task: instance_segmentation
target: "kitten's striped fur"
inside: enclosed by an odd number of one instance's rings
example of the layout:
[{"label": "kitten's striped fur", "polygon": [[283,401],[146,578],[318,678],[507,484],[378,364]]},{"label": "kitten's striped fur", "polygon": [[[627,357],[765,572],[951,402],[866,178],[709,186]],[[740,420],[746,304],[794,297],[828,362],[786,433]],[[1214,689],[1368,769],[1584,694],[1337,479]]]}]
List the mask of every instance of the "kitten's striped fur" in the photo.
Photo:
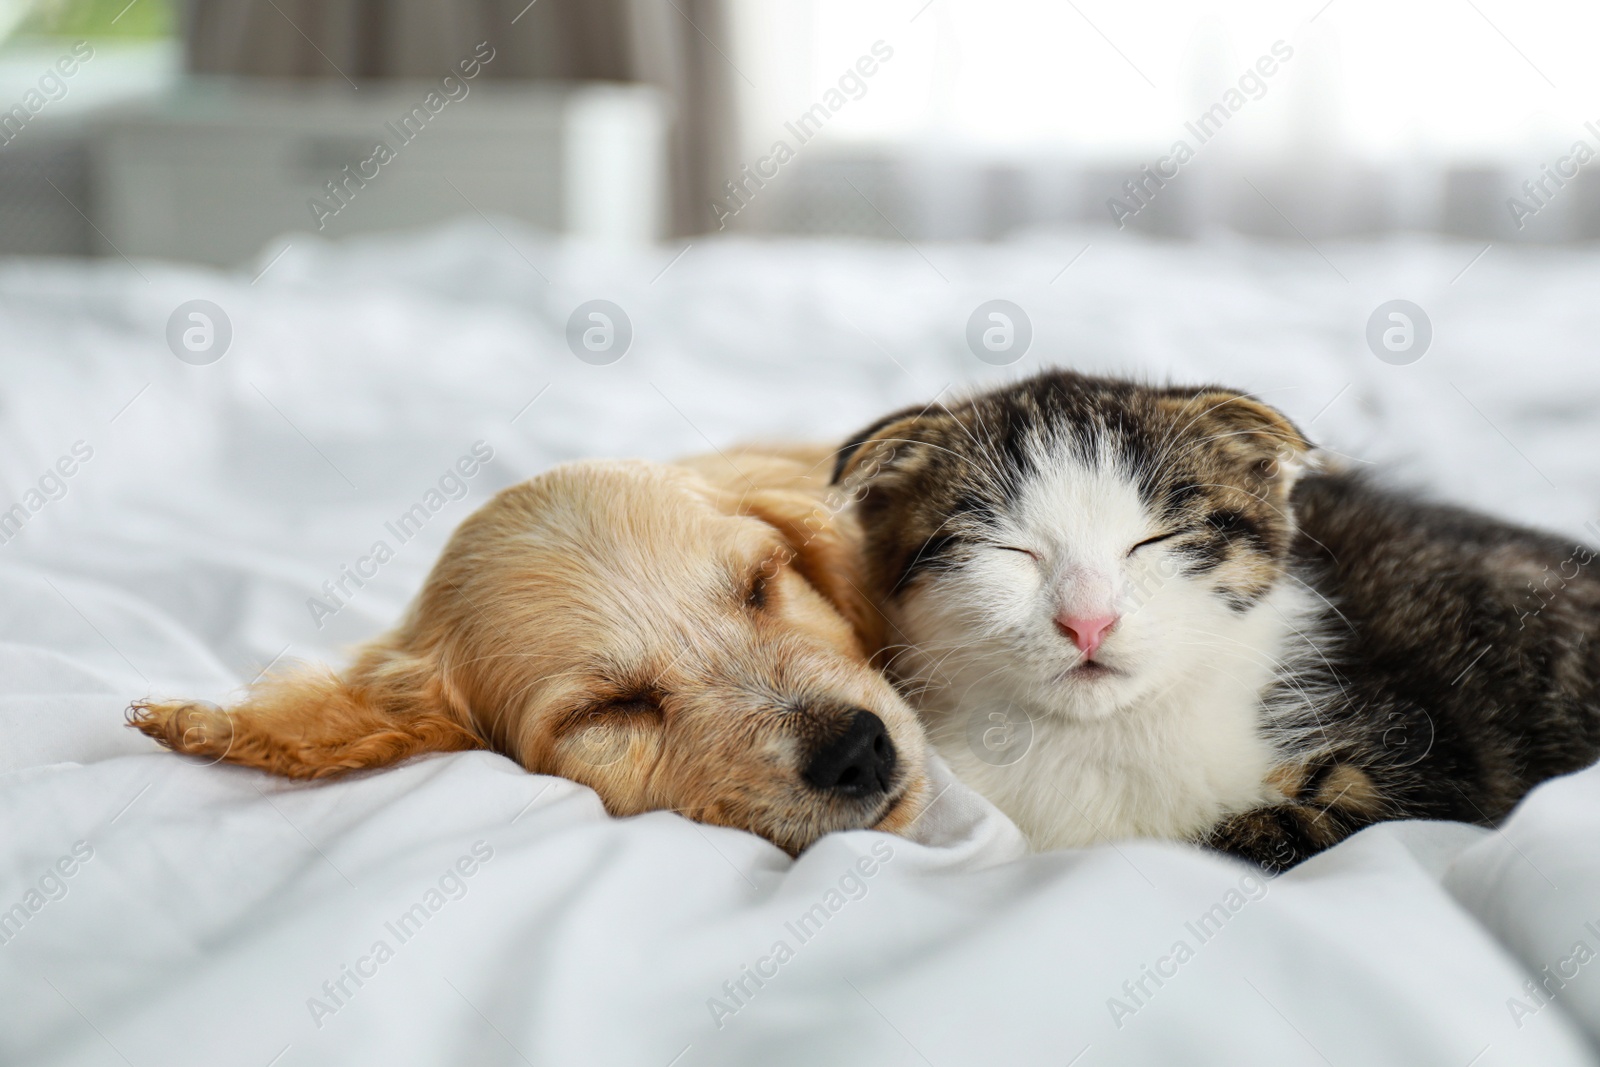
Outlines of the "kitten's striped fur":
[{"label": "kitten's striped fur", "polygon": [[[1589,548],[1450,507],[1418,503],[1349,473],[1320,469],[1310,444],[1282,414],[1231,389],[1160,388],[1054,370],[949,407],[905,410],[868,427],[841,450],[836,480],[858,483],[872,593],[899,632],[890,667],[917,696],[932,739],[960,773],[1009,813],[1040,848],[1132,835],[1190,838],[1281,869],[1378,820],[1419,816],[1493,824],[1536,782],[1590,764],[1600,753],[1600,592]],[[1001,765],[973,746],[974,728],[997,713],[1026,718],[1034,738],[1025,758]],[[1068,620],[1086,604],[1104,605],[1118,617],[1099,648],[1080,652]],[[1554,573],[1561,585],[1548,601],[1529,592]]]}]

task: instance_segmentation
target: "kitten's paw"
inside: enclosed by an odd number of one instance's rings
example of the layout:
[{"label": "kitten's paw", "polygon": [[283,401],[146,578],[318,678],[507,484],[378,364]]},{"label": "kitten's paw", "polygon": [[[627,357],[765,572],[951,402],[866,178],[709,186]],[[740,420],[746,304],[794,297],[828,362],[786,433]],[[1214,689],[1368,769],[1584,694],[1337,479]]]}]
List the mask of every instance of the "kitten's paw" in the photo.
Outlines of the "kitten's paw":
[{"label": "kitten's paw", "polygon": [[1367,772],[1351,763],[1329,759],[1278,768],[1271,777],[1271,784],[1285,796],[1285,802],[1249,810],[1223,820],[1200,841],[1205,846],[1247,859],[1275,873],[1293,866],[1387,815],[1383,795]]},{"label": "kitten's paw", "polygon": [[1255,809],[1230,817],[1212,829],[1200,842],[1203,846],[1253,862],[1270,873],[1280,873],[1325,847],[1311,841],[1305,831],[1305,822],[1311,813],[1301,805],[1286,804]]}]

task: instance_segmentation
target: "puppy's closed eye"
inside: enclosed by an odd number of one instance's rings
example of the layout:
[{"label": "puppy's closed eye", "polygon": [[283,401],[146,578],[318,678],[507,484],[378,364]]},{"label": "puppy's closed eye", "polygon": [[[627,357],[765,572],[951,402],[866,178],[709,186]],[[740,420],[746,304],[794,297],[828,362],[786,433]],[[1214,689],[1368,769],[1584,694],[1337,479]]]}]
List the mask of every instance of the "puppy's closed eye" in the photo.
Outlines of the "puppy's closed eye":
[{"label": "puppy's closed eye", "polygon": [[653,690],[642,689],[627,691],[593,700],[573,711],[562,725],[563,731],[581,729],[598,721],[607,721],[661,719],[663,715],[661,695]]},{"label": "puppy's closed eye", "polygon": [[647,715],[658,716],[662,714],[661,702],[657,695],[648,693],[639,693],[605,701],[594,709],[612,715],[621,715],[633,717]]},{"label": "puppy's closed eye", "polygon": [[743,602],[745,607],[757,611],[765,609],[769,603],[775,581],[786,561],[781,554],[776,554],[763,561],[748,577],[743,587]]}]

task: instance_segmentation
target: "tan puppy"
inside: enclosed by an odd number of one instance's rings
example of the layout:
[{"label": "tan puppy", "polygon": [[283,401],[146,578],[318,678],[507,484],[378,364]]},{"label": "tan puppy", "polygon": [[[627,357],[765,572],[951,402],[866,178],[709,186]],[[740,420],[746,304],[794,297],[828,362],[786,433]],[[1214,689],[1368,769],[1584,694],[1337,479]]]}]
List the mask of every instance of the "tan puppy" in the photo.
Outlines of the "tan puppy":
[{"label": "tan puppy", "polygon": [[697,820],[754,831],[795,854],[829,831],[865,827],[902,829],[920,812],[926,789],[923,736],[914,714],[869,662],[878,645],[877,614],[857,588],[858,533],[825,488],[831,455],[739,453],[668,466],[635,460],[569,463],[498,494],[459,526],[398,629],[363,647],[347,672],[305,671],[267,678],[229,711],[204,703],[139,703],[130,708],[130,723],[173,750],[230,761],[301,779],[387,765],[419,753],[489,747],[540,773],[559,775],[592,787],[615,816],[669,808]]}]

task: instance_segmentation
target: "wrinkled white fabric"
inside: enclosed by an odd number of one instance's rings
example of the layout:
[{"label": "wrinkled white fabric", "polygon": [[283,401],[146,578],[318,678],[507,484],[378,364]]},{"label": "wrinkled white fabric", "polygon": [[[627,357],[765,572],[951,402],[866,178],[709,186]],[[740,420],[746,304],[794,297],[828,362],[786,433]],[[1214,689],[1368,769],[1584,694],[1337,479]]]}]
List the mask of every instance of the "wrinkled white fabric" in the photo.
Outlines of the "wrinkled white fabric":
[{"label": "wrinkled white fabric", "polygon": [[[1328,448],[1388,464],[1443,496],[1579,536],[1600,509],[1600,370],[1589,355],[1600,326],[1600,253],[1501,249],[1459,245],[1165,246],[1102,238],[1059,278],[1089,239],[1044,236],[984,247],[699,241],[663,274],[678,249],[618,257],[477,224],[337,247],[301,239],[259,279],[156,264],[6,262],[0,274],[0,511],[45,488],[0,558],[0,1062],[22,1064],[1012,1064],[1586,1064],[1600,1032],[1600,770],[1537,789],[1501,831],[1418,822],[1373,828],[1275,881],[1187,846],[1133,842],[1022,858],[1014,826],[965,788],[952,784],[907,840],[866,831],[829,836],[794,862],[759,838],[661,813],[615,821],[588,790],[477,751],[310,787],[163,754],[120,724],[128,701],[147,695],[222,699],[279,657],[329,660],[393,622],[454,526],[492,491],[577,455],[670,457],[750,438],[840,438],[888,409],[1051,364],[1244,387],[1285,409]],[[965,348],[966,316],[995,296],[1017,301],[1033,319],[1033,349],[1013,368],[988,368]],[[1433,349],[1413,366],[1382,364],[1364,345],[1367,314],[1394,296],[1417,301],[1433,319]],[[595,297],[616,301],[633,321],[633,348],[613,367],[583,364],[565,347],[566,316]],[[168,315],[196,297],[222,305],[234,330],[230,351],[209,367],[183,364],[166,347]],[[394,556],[335,606],[321,588],[384,540]],[[386,524],[439,490],[421,533],[402,542]],[[457,489],[444,476],[480,440],[496,458]],[[45,476],[81,442],[93,452],[57,484]]]}]

